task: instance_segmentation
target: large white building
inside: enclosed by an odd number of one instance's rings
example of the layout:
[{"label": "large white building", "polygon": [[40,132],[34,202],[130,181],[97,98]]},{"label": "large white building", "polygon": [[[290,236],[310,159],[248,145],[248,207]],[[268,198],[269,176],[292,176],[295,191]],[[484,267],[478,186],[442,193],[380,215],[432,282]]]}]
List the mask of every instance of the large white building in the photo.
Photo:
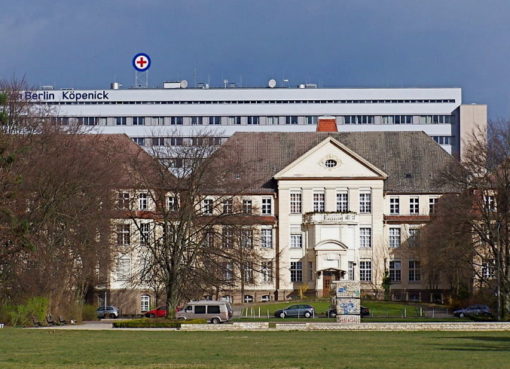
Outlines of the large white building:
[{"label": "large white building", "polygon": [[56,90],[52,89],[23,92],[23,99],[49,107],[53,114],[57,115],[63,124],[74,122],[93,127],[92,132],[111,133],[125,133],[139,144],[146,147],[168,145],[176,146],[186,144],[187,138],[205,129],[216,137],[226,138],[237,132],[314,132],[318,116],[335,116],[340,132],[403,131],[423,131],[430,136],[448,152],[458,157],[462,154],[464,140],[477,127],[485,129],[487,125],[487,109],[485,105],[462,105],[461,88],[379,88],[375,89],[319,88],[301,84],[299,88],[182,88],[180,83],[164,83],[163,88],[151,89],[118,89],[118,84],[112,84],[113,89],[97,90]]}]

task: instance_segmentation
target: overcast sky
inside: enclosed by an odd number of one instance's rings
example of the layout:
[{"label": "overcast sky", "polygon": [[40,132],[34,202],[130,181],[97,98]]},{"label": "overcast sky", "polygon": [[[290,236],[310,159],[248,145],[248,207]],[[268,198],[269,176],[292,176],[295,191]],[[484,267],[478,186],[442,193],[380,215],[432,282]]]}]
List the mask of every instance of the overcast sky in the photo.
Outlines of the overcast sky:
[{"label": "overcast sky", "polygon": [[510,118],[510,1],[503,0],[138,0],[16,0],[2,3],[0,15],[0,79],[25,78],[32,86],[53,85],[57,88],[107,88],[112,81],[118,81],[128,88],[134,84],[134,72],[130,61],[136,52],[147,52],[153,60],[149,74],[149,86],[155,87],[166,81],[187,79],[192,87],[195,82],[207,82],[219,87],[225,79],[243,86],[264,86],[271,77],[280,82],[287,78],[291,85],[308,82],[325,87],[462,87],[464,103],[488,103],[491,119]]}]

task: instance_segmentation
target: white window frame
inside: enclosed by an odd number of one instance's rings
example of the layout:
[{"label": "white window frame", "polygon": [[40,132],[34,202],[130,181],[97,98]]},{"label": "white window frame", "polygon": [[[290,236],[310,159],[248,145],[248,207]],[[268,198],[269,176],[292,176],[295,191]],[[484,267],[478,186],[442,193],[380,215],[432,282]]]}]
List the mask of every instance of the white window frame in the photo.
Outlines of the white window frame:
[{"label": "white window frame", "polygon": [[267,283],[272,283],[273,281],[273,262],[271,261],[264,261],[262,262],[261,263],[261,268],[262,282]]},{"label": "white window frame", "polygon": [[140,223],[139,227],[140,239],[140,245],[148,245],[150,242],[150,223]]},{"label": "white window frame", "polygon": [[290,194],[290,213],[293,214],[301,214],[302,212],[302,193],[299,191],[291,191]]},{"label": "white window frame", "polygon": [[420,282],[421,280],[421,266],[419,261],[417,260],[409,260],[408,265],[408,278],[409,282]]},{"label": "white window frame", "polygon": [[130,224],[117,224],[116,229],[117,241],[117,245],[120,246],[127,246],[131,244],[131,228]]},{"label": "white window frame", "polygon": [[303,271],[302,262],[300,261],[291,261],[290,266],[290,278],[291,282],[302,282],[303,280],[303,274],[302,276]]},{"label": "white window frame", "polygon": [[400,214],[400,198],[398,197],[390,197],[390,215],[396,215]]},{"label": "white window frame", "polygon": [[345,213],[349,211],[349,198],[348,191],[337,191],[336,196],[336,211],[341,213]]},{"label": "white window frame", "polygon": [[401,283],[402,269],[402,264],[400,260],[393,260],[389,261],[389,275],[391,283]]},{"label": "white window frame", "polygon": [[410,197],[409,202],[409,212],[414,215],[419,214],[420,205],[419,204],[419,197],[415,196],[416,197]]},{"label": "white window frame", "polygon": [[325,192],[323,191],[314,191],[313,194],[313,211],[316,212],[324,212],[325,210]]},{"label": "white window frame", "polygon": [[262,203],[261,210],[261,214],[267,215],[271,215],[272,213],[272,198],[270,197],[265,197],[267,198],[262,198],[261,203]]},{"label": "white window frame", "polygon": [[401,243],[401,228],[399,227],[390,227],[389,230],[389,247],[392,248],[396,248],[400,247]]},{"label": "white window frame", "polygon": [[149,201],[149,197],[148,193],[144,192],[138,194],[138,206],[139,210],[148,210],[149,206],[148,205]]},{"label": "white window frame", "polygon": [[360,280],[360,281],[365,282],[371,282],[372,280],[372,261],[370,260],[360,260],[359,272]]},{"label": "white window frame", "polygon": [[150,295],[145,294],[140,296],[140,309],[142,313],[150,310],[150,302],[151,298]]},{"label": "white window frame", "polygon": [[205,199],[203,199],[202,206],[202,213],[205,215],[213,215],[214,203],[213,199],[207,198]]},{"label": "white window frame", "polygon": [[273,230],[270,228],[262,228],[261,231],[261,247],[266,248],[273,248]]},{"label": "white window frame", "polygon": [[299,233],[291,233],[290,238],[290,248],[293,249],[302,249],[303,247],[303,236],[301,232]]},{"label": "white window frame", "polygon": [[360,214],[370,214],[372,211],[372,195],[370,191],[360,191],[359,196],[359,210]]},{"label": "white window frame", "polygon": [[372,228],[370,227],[360,227],[360,248],[371,248],[372,246]]}]

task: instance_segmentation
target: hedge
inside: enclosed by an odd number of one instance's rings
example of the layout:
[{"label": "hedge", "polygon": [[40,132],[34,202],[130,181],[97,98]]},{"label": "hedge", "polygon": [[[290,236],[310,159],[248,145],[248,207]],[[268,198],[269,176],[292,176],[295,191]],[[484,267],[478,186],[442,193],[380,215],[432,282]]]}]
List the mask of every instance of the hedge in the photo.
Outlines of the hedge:
[{"label": "hedge", "polygon": [[203,319],[183,320],[159,319],[151,319],[145,318],[141,319],[118,321],[114,322],[113,325],[114,328],[180,328],[182,324],[206,324],[207,320]]}]

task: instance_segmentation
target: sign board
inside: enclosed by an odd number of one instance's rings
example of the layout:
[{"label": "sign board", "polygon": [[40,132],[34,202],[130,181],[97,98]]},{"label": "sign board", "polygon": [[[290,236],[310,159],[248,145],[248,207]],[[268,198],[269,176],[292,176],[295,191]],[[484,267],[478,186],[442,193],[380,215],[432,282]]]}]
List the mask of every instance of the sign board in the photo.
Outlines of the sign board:
[{"label": "sign board", "polygon": [[140,72],[142,72],[146,71],[150,68],[151,64],[151,59],[148,54],[144,53],[138,53],[133,57],[132,64],[135,69]]}]

